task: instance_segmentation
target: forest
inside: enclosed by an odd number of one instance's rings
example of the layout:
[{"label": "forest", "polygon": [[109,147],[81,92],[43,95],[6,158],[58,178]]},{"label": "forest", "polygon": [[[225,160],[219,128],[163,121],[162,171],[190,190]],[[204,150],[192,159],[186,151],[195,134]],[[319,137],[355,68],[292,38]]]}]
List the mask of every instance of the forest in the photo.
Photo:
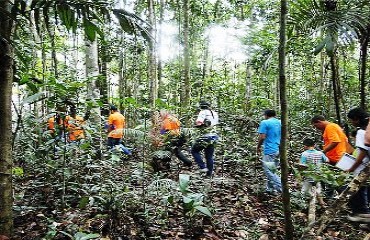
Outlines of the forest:
[{"label": "forest", "polygon": [[[303,169],[297,164],[304,149],[302,141],[307,138],[314,139],[318,150],[323,149],[322,133],[311,125],[312,116],[323,115],[329,121],[340,125],[354,147],[355,142],[349,135],[355,128],[348,119],[348,111],[357,107],[368,111],[369,78],[370,0],[145,0],[0,0],[0,239],[71,239],[75,240],[98,239],[104,240],[145,239],[260,239],[317,239],[370,240],[370,223],[349,222],[348,200],[369,180],[370,169],[367,165],[358,177],[327,164],[319,168]],[[275,110],[281,122],[280,163],[278,173],[281,177],[282,194],[269,194],[265,192],[266,177],[262,165],[262,156],[256,152],[259,136],[259,127],[266,109]],[[194,160],[192,146],[199,131],[196,122],[202,102],[206,102],[219,117],[217,142],[214,146],[214,172],[206,177]],[[182,152],[193,164],[184,165],[171,150],[163,150],[163,137],[158,126],[163,110],[179,118],[183,140]],[[346,190],[334,197],[324,197],[324,205],[301,193],[302,180],[308,177],[336,188],[347,186]],[[116,108],[125,117],[122,142],[126,152],[107,146],[110,116]],[[80,130],[85,135],[81,141],[70,141],[66,121],[73,112],[83,119]],[[166,167],[156,162],[163,154],[169,158]],[[56,125],[50,128],[50,119]]]}]

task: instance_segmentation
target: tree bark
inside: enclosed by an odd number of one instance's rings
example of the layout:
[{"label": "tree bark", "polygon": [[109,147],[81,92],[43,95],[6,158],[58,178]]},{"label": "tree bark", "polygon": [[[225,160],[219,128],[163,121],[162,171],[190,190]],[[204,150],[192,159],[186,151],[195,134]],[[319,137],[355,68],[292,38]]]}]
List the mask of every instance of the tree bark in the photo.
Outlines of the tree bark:
[{"label": "tree bark", "polygon": [[87,97],[90,101],[94,102],[94,107],[91,112],[91,122],[96,123],[94,124],[99,124],[101,120],[100,115],[100,109],[97,104],[95,104],[96,100],[100,100],[100,91],[97,83],[99,75],[98,56],[98,49],[97,42],[96,40],[92,41],[92,42],[86,39],[86,76],[89,80],[87,90]]},{"label": "tree bark", "polygon": [[281,0],[280,19],[279,49],[279,77],[280,97],[281,115],[282,129],[280,149],[281,169],[281,177],[283,193],[282,194],[283,200],[283,204],[285,223],[285,239],[289,240],[293,240],[293,234],[294,230],[291,217],[291,212],[290,197],[288,181],[289,170],[287,154],[288,120],[288,109],[286,87],[287,86],[285,73],[286,47],[286,21],[288,9],[287,8],[287,0]]},{"label": "tree bark", "polygon": [[339,125],[341,126],[342,124],[341,116],[340,111],[340,92],[339,79],[338,64],[337,60],[336,51],[334,51],[334,52],[330,57],[331,72],[331,76],[333,91],[333,95],[335,106],[336,115],[338,124]]},{"label": "tree bark", "polygon": [[[165,98],[165,93],[166,93],[165,89],[162,88],[162,79],[163,75],[162,57],[159,51],[158,56],[157,70],[158,88],[158,98]],[[159,23],[158,34],[157,45],[160,49],[162,42],[163,27],[164,17],[165,2],[164,0],[160,0],[160,5],[159,10],[160,8],[159,17]]]},{"label": "tree bark", "polygon": [[155,104],[158,97],[158,86],[157,71],[156,56],[155,45],[156,41],[155,32],[155,20],[154,5],[154,1],[152,0],[148,0],[148,14],[149,22],[151,26],[150,32],[154,39],[152,39],[149,43],[149,48],[148,57],[149,61],[148,76],[149,80],[150,96],[149,95],[150,101],[150,105],[155,108]]},{"label": "tree bark", "polygon": [[[11,123],[12,119],[11,112],[12,85],[13,77],[14,60],[13,55],[13,48],[11,44],[11,37],[13,29],[13,18],[10,18],[8,14],[0,14],[0,92],[0,160],[0,235],[11,236],[13,227],[13,221],[12,208],[13,204],[12,189],[12,134]],[[0,1],[0,9],[8,10],[10,15],[11,1]]]},{"label": "tree bark", "polygon": [[190,44],[189,13],[189,0],[184,0],[183,2],[184,24],[183,32],[184,52],[184,72],[182,86],[181,85],[182,90],[181,99],[180,98],[183,108],[183,109],[187,109],[190,103]]},{"label": "tree bark", "polygon": [[361,47],[360,48],[360,73],[359,77],[360,87],[360,106],[362,109],[366,109],[366,78],[367,54],[370,37],[369,33],[370,29],[369,25],[367,29],[363,34],[363,35],[360,40]]},{"label": "tree bark", "polygon": [[[108,104],[108,78],[107,74],[108,64],[107,62],[108,58],[107,51],[107,47],[106,43],[101,45],[98,54],[99,54],[100,64],[100,76],[97,80],[96,85],[97,83],[97,89],[99,90],[100,94],[100,98],[101,102],[105,105],[102,106],[107,106]],[[103,110],[102,108],[101,112],[105,112]]]}]

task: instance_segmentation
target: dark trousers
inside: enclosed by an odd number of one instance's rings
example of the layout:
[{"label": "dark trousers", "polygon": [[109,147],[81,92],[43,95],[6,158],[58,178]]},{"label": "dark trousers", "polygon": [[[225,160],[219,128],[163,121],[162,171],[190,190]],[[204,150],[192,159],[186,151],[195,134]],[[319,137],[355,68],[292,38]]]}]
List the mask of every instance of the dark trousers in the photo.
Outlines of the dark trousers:
[{"label": "dark trousers", "polygon": [[368,199],[368,187],[366,186],[362,186],[357,193],[352,196],[349,200],[348,206],[349,206],[354,214],[357,214],[370,213],[369,207],[368,204],[369,204]]},{"label": "dark trousers", "polygon": [[108,137],[108,139],[107,144],[109,148],[112,148],[117,145],[121,144],[121,138],[116,138]]},{"label": "dark trousers", "polygon": [[182,152],[181,146],[177,146],[173,148],[173,152],[178,159],[184,163],[184,165],[189,167],[192,166],[192,161],[189,160]]},{"label": "dark trousers", "polygon": [[[212,175],[214,166],[214,159],[213,157],[215,149],[215,144],[209,143],[208,145],[206,142],[200,143],[198,142],[193,145],[191,151],[195,161],[198,165],[200,169],[208,168],[207,176],[211,176]],[[201,152],[204,151],[205,156],[206,160],[206,166],[202,159]]]}]

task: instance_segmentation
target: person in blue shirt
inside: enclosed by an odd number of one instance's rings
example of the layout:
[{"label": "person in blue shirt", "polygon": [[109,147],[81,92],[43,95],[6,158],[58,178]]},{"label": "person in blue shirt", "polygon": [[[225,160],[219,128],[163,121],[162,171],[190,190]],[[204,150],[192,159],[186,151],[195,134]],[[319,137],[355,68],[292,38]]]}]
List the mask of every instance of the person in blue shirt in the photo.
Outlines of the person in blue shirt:
[{"label": "person in blue shirt", "polygon": [[282,191],[281,179],[277,172],[277,171],[280,166],[279,154],[279,150],[281,135],[281,121],[276,118],[276,111],[268,109],[264,111],[264,116],[265,120],[261,121],[258,131],[259,135],[257,147],[257,154],[260,155],[263,145],[263,152],[262,163],[263,169],[267,179],[266,188],[266,192],[274,194],[283,192]]}]

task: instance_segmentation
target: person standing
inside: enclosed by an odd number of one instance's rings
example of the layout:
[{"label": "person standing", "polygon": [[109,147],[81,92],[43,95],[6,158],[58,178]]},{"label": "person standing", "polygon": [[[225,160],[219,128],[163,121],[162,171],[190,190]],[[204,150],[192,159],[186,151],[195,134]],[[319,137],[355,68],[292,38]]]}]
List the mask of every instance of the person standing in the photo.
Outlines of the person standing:
[{"label": "person standing", "polygon": [[[301,155],[299,162],[299,164],[300,164],[306,167],[310,167],[318,171],[321,165],[321,164],[328,161],[328,159],[323,152],[319,151],[315,149],[315,142],[311,139],[308,138],[303,140],[304,151]],[[311,178],[305,178],[302,184],[302,186],[301,193],[307,195],[312,196],[312,187],[315,186],[316,188],[317,198],[319,202],[322,206],[325,204],[321,195],[322,191],[321,183],[320,182],[316,182]]]},{"label": "person standing", "polygon": [[79,142],[85,138],[84,127],[86,118],[85,120],[84,117],[82,117],[77,115],[77,112],[75,107],[71,107],[70,111],[70,115],[66,116],[64,121],[68,136],[67,138],[68,142],[73,143]]},{"label": "person standing", "polygon": [[127,148],[122,145],[122,138],[124,134],[125,122],[125,118],[118,110],[116,106],[112,105],[110,107],[110,115],[108,119],[108,140],[107,142],[108,148],[112,149],[114,147],[118,145],[122,151],[123,152],[128,155],[132,154],[131,153]]},{"label": "person standing", "polygon": [[[219,122],[219,118],[217,112],[211,109],[211,104],[203,100],[199,102],[200,111],[197,118],[195,122],[195,126],[198,131],[198,136],[195,140],[192,146],[191,151],[193,157],[200,169],[200,171],[206,173],[207,176],[211,177],[213,173],[214,167],[214,156],[215,146],[219,138],[216,131],[216,126]],[[206,165],[202,159],[201,152],[204,151],[205,156],[206,160]]]},{"label": "person standing", "polygon": [[185,166],[190,167],[192,166],[192,162],[182,153],[181,148],[184,144],[185,143],[185,139],[180,130],[180,122],[175,116],[171,114],[166,110],[161,110],[160,113],[161,121],[160,134],[164,137],[163,139],[163,143],[167,146],[165,147],[170,148],[171,151],[173,151],[176,157],[183,162]]},{"label": "person standing", "polygon": [[348,139],[345,134],[342,128],[337,124],[327,121],[324,116],[316,115],[311,120],[312,125],[317,129],[321,131],[324,143],[324,146],[322,152],[328,157],[330,165],[335,165],[346,151],[348,142]]},{"label": "person standing", "polygon": [[276,118],[276,114],[275,110],[268,109],[264,111],[264,116],[265,120],[261,121],[258,131],[259,135],[257,147],[257,154],[260,156],[262,144],[263,146],[263,150],[262,165],[267,179],[266,188],[267,193],[282,193],[281,177],[277,174],[277,170],[280,166],[279,155],[279,149],[281,137],[281,121]]},{"label": "person standing", "polygon": [[[368,164],[369,160],[369,156],[368,154],[370,147],[365,145],[365,130],[368,124],[368,120],[370,116],[367,112],[360,108],[354,108],[348,112],[347,116],[352,125],[358,128],[356,135],[355,142],[357,153],[356,160],[352,167],[346,171],[353,172],[356,176],[364,168],[364,164]],[[350,198],[348,204],[352,211],[352,215],[347,217],[350,221],[359,222],[370,222],[369,196],[368,195],[368,186],[365,185],[360,187],[359,191]]]}]

